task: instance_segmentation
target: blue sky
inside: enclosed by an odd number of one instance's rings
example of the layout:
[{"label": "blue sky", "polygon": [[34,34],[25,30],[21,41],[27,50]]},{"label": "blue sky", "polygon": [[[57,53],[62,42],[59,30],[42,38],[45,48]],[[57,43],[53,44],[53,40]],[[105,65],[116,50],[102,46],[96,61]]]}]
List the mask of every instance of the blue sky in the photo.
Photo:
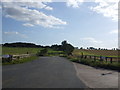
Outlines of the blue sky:
[{"label": "blue sky", "polygon": [[[3,38],[2,43],[13,42],[31,42],[36,44],[45,45],[59,44],[64,40],[66,40],[73,45],[77,47],[91,47],[89,46],[98,47],[113,48],[118,46],[117,41],[118,43],[118,24],[116,12],[116,8],[115,4],[118,5],[115,3],[108,5],[106,5],[110,3],[104,1],[105,5],[100,3],[102,2],[97,3],[93,2],[83,2],[85,3],[78,2],[74,4],[69,2],[63,2],[39,3],[35,4],[31,3],[24,3],[24,2],[20,4],[16,3],[15,4],[11,3],[3,3],[3,8],[2,13],[3,11],[2,20],[2,32]],[[106,11],[110,10],[109,13]],[[112,9],[110,6],[113,6]]]}]

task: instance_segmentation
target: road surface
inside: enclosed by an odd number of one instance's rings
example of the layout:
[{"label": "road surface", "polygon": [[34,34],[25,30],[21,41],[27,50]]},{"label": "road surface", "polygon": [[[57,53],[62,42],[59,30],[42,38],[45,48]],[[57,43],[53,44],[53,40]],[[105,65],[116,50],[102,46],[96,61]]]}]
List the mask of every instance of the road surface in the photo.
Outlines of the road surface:
[{"label": "road surface", "polygon": [[100,68],[96,69],[96,68],[81,64],[77,63],[73,63],[75,67],[77,74],[81,81],[82,80],[85,84],[86,85],[90,88],[105,88],[105,89],[106,90],[106,88],[109,88],[107,89],[112,88],[112,90],[120,90],[120,89],[118,89],[119,82],[118,81],[119,77],[118,79],[119,76],[119,73],[117,71],[104,69]]},{"label": "road surface", "polygon": [[3,88],[87,88],[85,84],[77,77],[76,71],[74,66],[73,63],[66,59],[62,57],[59,57],[56,56],[52,57],[40,57],[40,59],[25,63],[21,64],[11,65],[3,66],[2,69],[3,81],[2,79]]}]

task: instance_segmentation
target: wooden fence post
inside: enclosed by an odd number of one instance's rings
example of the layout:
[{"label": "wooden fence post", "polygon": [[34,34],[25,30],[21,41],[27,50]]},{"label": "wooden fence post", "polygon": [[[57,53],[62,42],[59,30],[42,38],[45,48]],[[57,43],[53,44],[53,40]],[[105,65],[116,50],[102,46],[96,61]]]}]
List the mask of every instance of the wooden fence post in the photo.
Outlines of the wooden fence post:
[{"label": "wooden fence post", "polygon": [[110,59],[110,63],[112,63],[112,56]]},{"label": "wooden fence post", "polygon": [[81,52],[81,60],[83,57],[83,52]]},{"label": "wooden fence post", "polygon": [[105,57],[106,63],[107,61],[107,57]]},{"label": "wooden fence post", "polygon": [[91,55],[90,58],[91,60]]},{"label": "wooden fence post", "polygon": [[103,61],[103,57],[101,55],[100,57],[100,61]]},{"label": "wooden fence post", "polygon": [[86,59],[87,57],[85,54],[84,58]]},{"label": "wooden fence post", "polygon": [[81,55],[81,60],[83,57],[83,55]]},{"label": "wooden fence post", "polygon": [[94,61],[96,61],[96,56],[94,56]]},{"label": "wooden fence post", "polygon": [[79,55],[78,58],[79,63],[81,58]]}]

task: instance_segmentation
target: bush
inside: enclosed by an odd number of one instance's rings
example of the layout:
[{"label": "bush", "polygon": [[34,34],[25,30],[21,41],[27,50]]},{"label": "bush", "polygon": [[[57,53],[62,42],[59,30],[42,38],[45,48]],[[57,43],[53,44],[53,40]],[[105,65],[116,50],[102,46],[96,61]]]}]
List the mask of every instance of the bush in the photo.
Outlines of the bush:
[{"label": "bush", "polygon": [[45,56],[47,54],[48,50],[46,49],[44,49],[40,51],[37,53],[37,56]]}]

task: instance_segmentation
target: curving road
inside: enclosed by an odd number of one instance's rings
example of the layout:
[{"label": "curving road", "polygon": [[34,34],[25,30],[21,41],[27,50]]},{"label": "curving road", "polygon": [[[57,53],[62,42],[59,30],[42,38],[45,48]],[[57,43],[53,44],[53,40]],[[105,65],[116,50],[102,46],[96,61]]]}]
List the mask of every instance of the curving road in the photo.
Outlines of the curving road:
[{"label": "curving road", "polygon": [[32,61],[27,63],[21,64],[11,65],[3,66],[2,69],[2,75],[3,81],[2,79],[3,88],[86,88],[86,87],[82,81],[77,77],[75,69],[73,63],[68,60],[62,57],[59,57],[56,56],[52,57],[41,57],[40,59]]}]

